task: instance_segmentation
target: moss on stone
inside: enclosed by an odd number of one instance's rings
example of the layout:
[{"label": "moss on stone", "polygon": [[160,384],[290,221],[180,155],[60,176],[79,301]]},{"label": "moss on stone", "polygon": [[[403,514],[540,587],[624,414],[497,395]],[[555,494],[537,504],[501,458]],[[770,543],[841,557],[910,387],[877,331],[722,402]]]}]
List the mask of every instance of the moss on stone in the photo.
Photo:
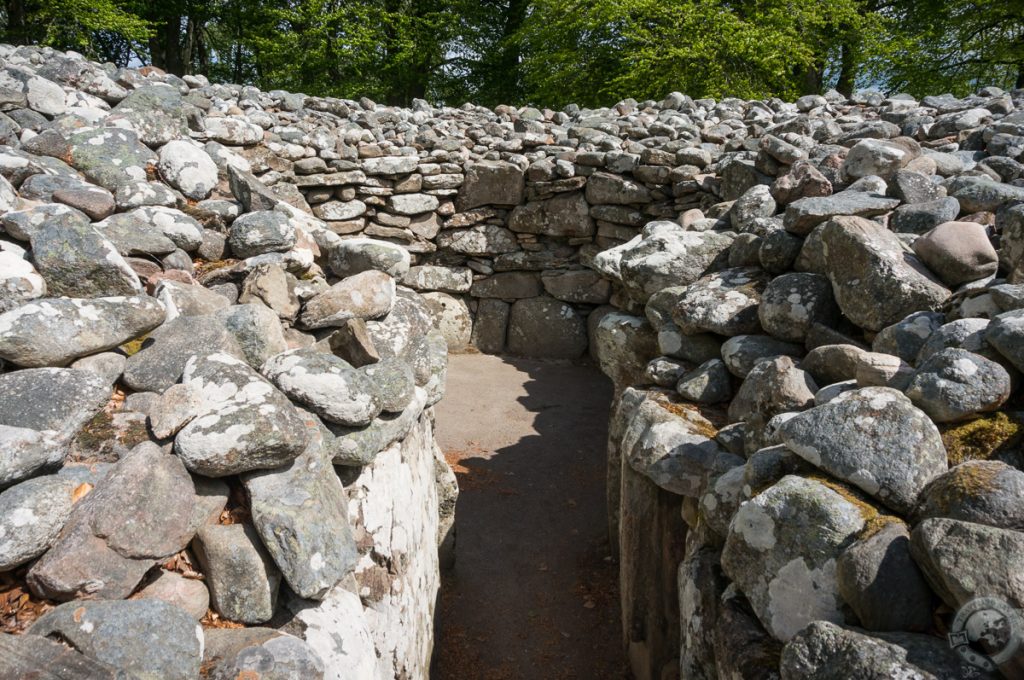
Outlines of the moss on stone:
[{"label": "moss on stone", "polygon": [[141,419],[118,422],[115,417],[119,410],[104,409],[97,414],[79,430],[72,444],[70,459],[78,462],[115,461],[119,458],[115,450],[118,445],[129,450],[138,444],[150,440],[149,434],[145,421]]},{"label": "moss on stone", "polygon": [[119,348],[125,355],[129,357],[141,351],[145,342],[149,338],[149,334],[145,334],[140,336],[121,345]]},{"label": "moss on stone", "polygon": [[875,534],[888,524],[901,521],[898,517],[885,514],[872,504],[864,495],[850,487],[845,485],[834,479],[821,474],[809,474],[804,477],[822,484],[839,495],[846,501],[855,506],[864,521],[864,526],[856,536],[858,540],[863,539]]},{"label": "moss on stone", "polygon": [[238,263],[238,259],[211,260],[210,261],[198,259],[194,261],[194,273],[196,278],[202,277],[220,269],[232,266]]},{"label": "moss on stone", "polygon": [[672,402],[666,398],[657,399],[657,403],[665,410],[685,420],[693,432],[712,440],[718,434],[718,429],[704,416],[699,408],[693,404]]},{"label": "moss on stone", "polygon": [[943,430],[942,439],[947,451],[947,459],[951,467],[970,460],[990,460],[998,453],[1019,446],[1024,438],[1024,423],[1018,414],[999,412],[964,423],[950,426]]},{"label": "moss on stone", "polygon": [[978,461],[973,465],[959,465],[954,472],[933,483],[933,487],[929,489],[929,507],[943,514],[950,512],[954,502],[960,499],[983,495],[992,490],[994,481],[1005,468],[1001,464],[985,461]]}]

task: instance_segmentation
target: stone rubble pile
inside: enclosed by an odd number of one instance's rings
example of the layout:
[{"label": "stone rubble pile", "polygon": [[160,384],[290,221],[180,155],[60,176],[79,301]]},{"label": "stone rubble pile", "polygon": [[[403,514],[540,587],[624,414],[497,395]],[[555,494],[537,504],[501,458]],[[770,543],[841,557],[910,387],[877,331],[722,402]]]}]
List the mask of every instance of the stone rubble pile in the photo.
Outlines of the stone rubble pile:
[{"label": "stone rubble pile", "polygon": [[599,110],[414,106],[410,109],[179,78],[151,69],[119,69],[48,49],[0,46],[0,573],[45,612],[0,641],[16,672],[62,667],[92,677],[420,678],[428,675],[439,564],[451,558],[455,480],[434,444],[430,409],[442,396],[449,347],[574,360],[589,350],[618,386],[609,444],[609,522],[620,563],[624,642],[636,678],[968,677],[982,672],[945,640],[954,613],[980,595],[1023,608],[1024,522],[1020,388],[1024,340],[1024,93],[986,89],[971,97],[808,96],[796,101],[694,100],[681,94]]},{"label": "stone rubble pile", "polygon": [[637,678],[887,678],[1022,677],[1024,648],[1016,648],[1024,624],[1017,613],[1024,604],[1024,409],[1020,389],[1024,357],[1024,93],[987,89],[969,97],[886,98],[874,93],[804,97],[794,105],[766,102],[676,103],[717,116],[674,155],[704,159],[700,172],[674,186],[677,201],[685,185],[717,198],[670,220],[651,220],[630,240],[593,256],[592,267],[612,282],[617,310],[603,311],[591,322],[593,351],[618,388],[609,442],[610,525],[619,547],[625,644]]},{"label": "stone rubble pile", "polygon": [[411,255],[398,245],[364,238],[345,241],[317,217],[282,200],[250,172],[262,161],[296,153],[290,134],[265,141],[264,127],[279,123],[223,89],[150,71],[106,69],[72,54],[2,46],[0,50],[0,572],[3,593],[0,677],[150,678],[156,680],[251,677],[360,679],[426,676],[433,644],[433,617],[439,582],[439,543],[450,554],[456,483],[433,438],[431,407],[443,396],[448,349],[426,299],[402,283]]}]

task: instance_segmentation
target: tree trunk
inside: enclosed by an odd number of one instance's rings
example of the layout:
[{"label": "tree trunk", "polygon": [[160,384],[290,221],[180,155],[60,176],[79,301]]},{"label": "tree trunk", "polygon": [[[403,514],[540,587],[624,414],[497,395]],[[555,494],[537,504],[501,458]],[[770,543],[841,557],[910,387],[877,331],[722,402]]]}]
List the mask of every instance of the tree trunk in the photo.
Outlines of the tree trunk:
[{"label": "tree trunk", "polygon": [[7,25],[6,32],[7,40],[14,44],[22,44],[26,42],[25,11],[24,0],[8,0],[6,3],[7,17]]},{"label": "tree trunk", "polygon": [[857,74],[859,50],[852,39],[843,42],[842,47],[841,67],[838,82],[836,88],[840,93],[848,97],[852,94],[856,85],[856,78]]}]

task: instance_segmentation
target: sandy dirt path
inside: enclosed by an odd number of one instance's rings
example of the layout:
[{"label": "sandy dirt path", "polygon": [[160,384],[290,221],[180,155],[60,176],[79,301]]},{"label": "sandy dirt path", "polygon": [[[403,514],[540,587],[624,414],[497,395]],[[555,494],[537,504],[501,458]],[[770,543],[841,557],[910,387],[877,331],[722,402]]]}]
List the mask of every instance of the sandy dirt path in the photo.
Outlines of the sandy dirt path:
[{"label": "sandy dirt path", "polygon": [[605,452],[611,383],[594,367],[468,354],[451,356],[446,398],[436,408],[438,441],[458,475],[461,492],[456,512],[457,540],[455,569],[445,575],[439,610],[438,640],[434,658],[433,680],[601,679],[627,677],[620,641],[616,566],[609,559],[605,513]]}]

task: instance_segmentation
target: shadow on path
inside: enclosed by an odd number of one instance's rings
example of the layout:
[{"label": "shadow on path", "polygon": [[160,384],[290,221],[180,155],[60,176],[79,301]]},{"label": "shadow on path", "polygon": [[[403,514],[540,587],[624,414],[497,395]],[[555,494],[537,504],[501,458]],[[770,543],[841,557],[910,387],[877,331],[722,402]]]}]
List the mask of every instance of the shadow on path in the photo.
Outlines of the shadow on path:
[{"label": "shadow on path", "polygon": [[461,491],[456,513],[457,540],[455,569],[444,576],[440,603],[438,639],[434,655],[433,680],[598,679],[627,677],[621,649],[616,565],[609,560],[605,506],[605,448],[612,391],[610,382],[594,367],[477,355],[451,356],[447,396],[437,408],[437,435],[442,449],[457,472]]}]

